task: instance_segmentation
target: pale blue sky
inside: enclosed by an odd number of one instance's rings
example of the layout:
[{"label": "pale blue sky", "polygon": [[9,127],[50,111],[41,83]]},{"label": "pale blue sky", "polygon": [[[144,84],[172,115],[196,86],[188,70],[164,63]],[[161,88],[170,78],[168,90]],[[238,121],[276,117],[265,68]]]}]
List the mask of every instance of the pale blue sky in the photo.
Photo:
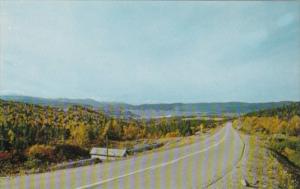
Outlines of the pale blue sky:
[{"label": "pale blue sky", "polygon": [[101,2],[93,1],[85,2],[58,1],[37,3],[0,1],[1,36],[0,45],[0,94],[16,94],[47,97],[92,98],[101,101],[119,101],[131,103],[180,102],[243,101],[252,102],[290,100],[300,100],[300,1],[290,2],[178,2]]}]

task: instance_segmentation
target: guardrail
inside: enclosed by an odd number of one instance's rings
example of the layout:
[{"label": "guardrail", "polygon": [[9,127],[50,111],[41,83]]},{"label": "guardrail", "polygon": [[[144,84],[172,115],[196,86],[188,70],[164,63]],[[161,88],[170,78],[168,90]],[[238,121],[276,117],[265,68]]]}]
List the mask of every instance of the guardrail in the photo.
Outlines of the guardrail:
[{"label": "guardrail", "polygon": [[158,148],[164,145],[163,143],[155,143],[151,144],[140,144],[135,146],[131,149],[129,149],[126,151],[130,154],[132,154],[145,151],[150,150],[157,148]]},{"label": "guardrail", "polygon": [[93,158],[89,159],[79,160],[77,161],[67,162],[53,166],[51,169],[52,170],[57,170],[61,169],[70,168],[78,167],[88,165],[99,163],[101,162],[101,160]]}]

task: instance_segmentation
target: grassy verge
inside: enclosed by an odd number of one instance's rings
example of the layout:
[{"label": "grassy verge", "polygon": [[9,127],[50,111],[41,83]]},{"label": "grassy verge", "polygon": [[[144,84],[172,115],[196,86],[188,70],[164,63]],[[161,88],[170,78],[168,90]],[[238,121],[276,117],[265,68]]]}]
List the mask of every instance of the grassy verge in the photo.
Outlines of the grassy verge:
[{"label": "grassy verge", "polygon": [[252,167],[252,171],[248,174],[253,176],[256,180],[255,182],[259,181],[257,185],[260,188],[275,187],[281,188],[294,189],[298,188],[298,184],[295,176],[295,172],[291,171],[288,167],[286,163],[282,162],[274,153],[274,151],[269,148],[269,143],[266,139],[266,137],[262,136],[251,135],[249,141],[250,139],[250,150],[249,154],[250,160],[252,157],[252,162],[249,162],[249,167]]},{"label": "grassy verge", "polygon": [[264,146],[269,149],[272,155],[280,164],[283,167],[284,171],[282,175],[286,174],[290,175],[288,179],[281,179],[281,182],[283,186],[290,188],[300,187],[300,140],[298,137],[277,135],[273,136],[267,136],[263,135],[260,137],[263,142]]},{"label": "grassy verge", "polygon": [[240,132],[240,135],[245,144],[245,148],[243,156],[240,162],[236,165],[234,169],[226,174],[222,179],[209,188],[224,188],[225,185],[228,188],[236,188],[240,189],[247,188],[241,184],[241,180],[246,180],[249,185],[249,188],[262,188],[297,189],[298,187],[295,177],[287,170],[286,166],[279,161],[272,153],[269,149],[265,147],[265,141],[258,136],[254,135],[248,135]]},{"label": "grassy verge", "polygon": [[[250,178],[254,183],[260,180],[265,180],[262,182],[258,182],[258,187],[267,187],[271,186],[274,188],[273,184],[277,182],[276,187],[280,188],[295,189],[300,187],[299,178],[299,168],[285,156],[281,150],[286,148],[290,142],[280,142],[276,140],[269,138],[273,138],[262,134],[253,134],[249,136],[249,151],[248,155],[249,159],[248,165],[250,168],[247,173],[250,177]],[[246,136],[242,134],[243,138]],[[289,140],[288,138],[285,140]]]},{"label": "grassy verge", "polygon": [[270,148],[275,151],[286,157],[289,161],[297,167],[299,168],[300,166],[300,139],[299,137],[295,137],[281,136],[280,138],[276,137],[268,137],[267,139],[267,143]]},{"label": "grassy verge", "polygon": [[1,152],[0,155],[1,156],[0,161],[0,176],[10,176],[27,174],[34,173],[45,172],[50,170],[54,166],[61,163],[80,160],[89,158],[89,151],[83,148],[77,146],[66,144],[62,144],[54,146],[44,145],[33,145],[31,148],[24,152],[19,152],[15,151],[9,152]]}]

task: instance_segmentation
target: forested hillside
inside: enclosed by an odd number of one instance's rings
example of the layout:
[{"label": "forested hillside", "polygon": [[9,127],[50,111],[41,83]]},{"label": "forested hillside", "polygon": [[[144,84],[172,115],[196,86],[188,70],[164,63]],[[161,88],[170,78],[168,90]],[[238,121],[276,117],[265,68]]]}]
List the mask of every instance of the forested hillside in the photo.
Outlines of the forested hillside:
[{"label": "forested hillside", "polygon": [[41,166],[36,162],[49,163],[58,162],[70,159],[79,159],[83,157],[88,157],[88,150],[93,146],[104,146],[106,134],[110,141],[120,141],[133,140],[145,138],[154,138],[176,136],[185,136],[190,135],[196,132],[200,129],[201,124],[207,128],[216,126],[221,121],[207,120],[185,120],[178,117],[154,119],[141,119],[137,120],[133,119],[126,119],[110,117],[103,113],[103,111],[76,105],[72,105],[66,108],[62,108],[7,101],[0,100],[0,166],[2,171],[14,170],[13,166],[22,165],[27,165],[29,168],[37,166]]},{"label": "forested hillside", "polygon": [[128,118],[139,117],[128,110],[128,109],[132,106],[124,103],[117,103],[99,102],[95,100],[91,99],[71,99],[63,98],[53,99],[37,97],[23,96],[0,96],[0,99],[8,101],[22,102],[25,103],[37,105],[48,106],[60,108],[64,109],[74,105],[76,105],[84,107],[88,107],[95,110],[100,109],[102,109],[104,114],[117,117],[123,116],[124,118]]},{"label": "forested hillside", "polygon": [[100,143],[103,139],[103,135],[107,133],[112,140],[122,140],[149,137],[160,137],[165,135],[170,132],[179,132],[179,135],[187,135],[192,134],[194,127],[201,122],[206,122],[206,124],[214,121],[184,121],[175,117],[170,119],[164,118],[152,120],[136,120],[118,119],[107,116],[100,110],[96,111],[90,108],[74,105],[65,109],[47,106],[42,106],[17,102],[12,102],[0,100],[0,145],[0,150],[19,149],[23,149],[34,144],[51,144],[68,142],[76,145],[83,146],[92,142],[96,142]]},{"label": "forested hillside", "polygon": [[261,110],[256,112],[252,112],[245,115],[247,116],[252,116],[267,117],[278,116],[279,118],[286,119],[292,118],[294,116],[300,116],[300,102],[296,102],[288,105],[285,105],[281,107],[271,109]]},{"label": "forested hillside", "polygon": [[6,150],[13,149],[20,150],[24,149],[34,144],[41,144],[60,143],[68,141],[78,145],[83,145],[90,140],[96,139],[101,135],[98,135],[104,127],[108,120],[102,113],[93,111],[93,110],[87,108],[76,106],[72,106],[65,110],[58,108],[21,103],[2,101],[1,99],[0,104],[0,124],[1,136],[0,134],[1,143],[0,150]]}]

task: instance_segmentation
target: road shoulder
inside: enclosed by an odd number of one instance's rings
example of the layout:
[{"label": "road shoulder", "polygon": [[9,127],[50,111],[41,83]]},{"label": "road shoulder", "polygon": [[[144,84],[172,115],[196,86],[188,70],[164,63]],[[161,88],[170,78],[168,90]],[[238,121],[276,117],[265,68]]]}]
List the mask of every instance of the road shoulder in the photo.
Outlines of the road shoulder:
[{"label": "road shoulder", "polygon": [[227,173],[224,177],[214,184],[207,188],[211,189],[216,188],[247,188],[243,182],[246,181],[249,188],[292,188],[290,175],[285,171],[283,166],[271,155],[270,151],[263,147],[262,147],[258,138],[259,137],[242,134],[240,132],[240,135],[244,142],[245,146],[244,154],[240,162],[235,166],[233,170]]}]

